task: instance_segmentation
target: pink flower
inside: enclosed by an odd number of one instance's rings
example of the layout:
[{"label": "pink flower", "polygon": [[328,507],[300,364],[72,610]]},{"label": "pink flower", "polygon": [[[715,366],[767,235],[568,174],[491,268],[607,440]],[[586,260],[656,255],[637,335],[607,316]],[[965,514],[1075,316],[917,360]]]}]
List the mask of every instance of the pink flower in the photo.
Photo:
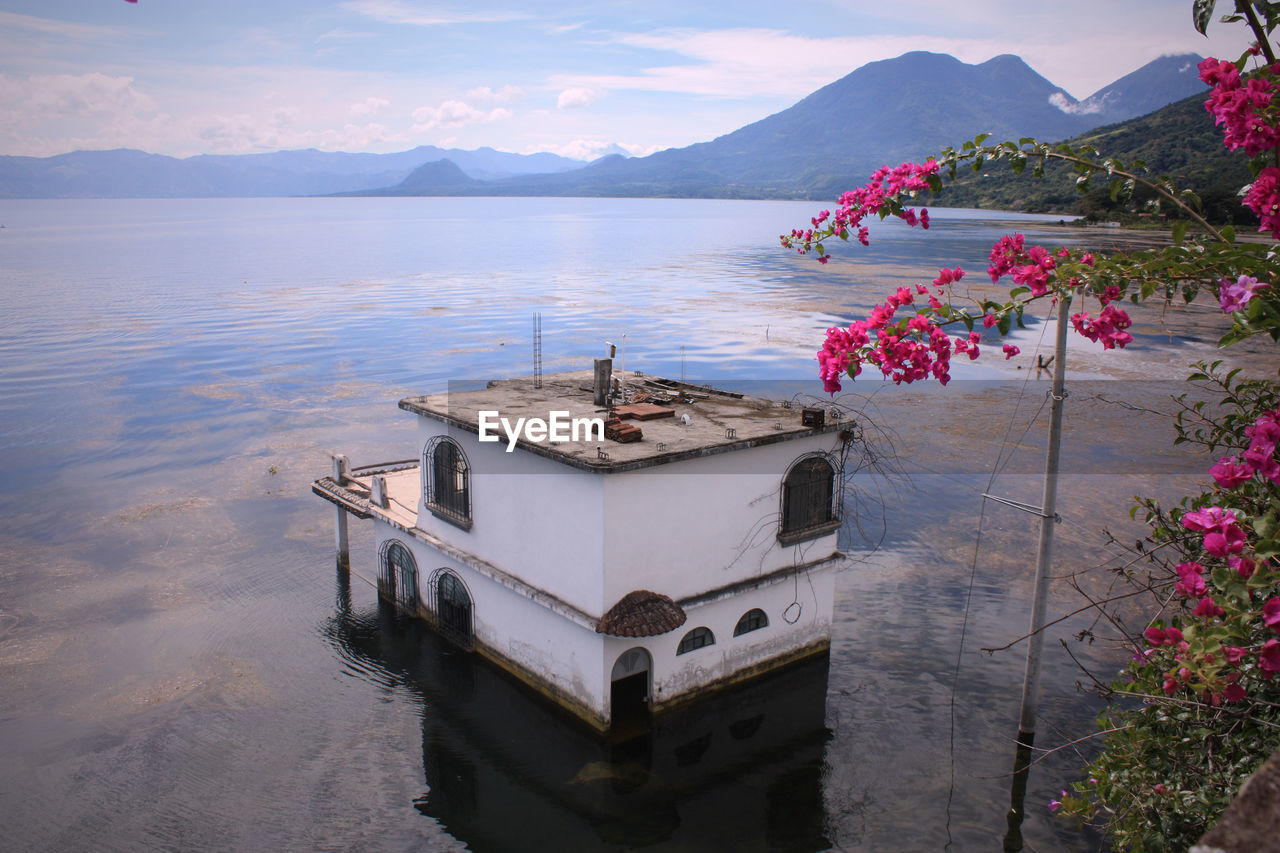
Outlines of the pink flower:
[{"label": "pink flower", "polygon": [[1274,630],[1280,630],[1277,626],[1280,626],[1280,597],[1273,597],[1264,605],[1263,610],[1264,621],[1266,625]]},{"label": "pink flower", "polygon": [[938,277],[932,282],[936,287],[943,288],[953,283],[961,280],[965,274],[962,268],[958,267],[953,270],[949,269],[940,269]]},{"label": "pink flower", "polygon": [[1242,551],[1246,540],[1243,530],[1237,526],[1232,525],[1222,530],[1206,533],[1203,539],[1203,545],[1206,551],[1212,555],[1220,557],[1226,557],[1231,554],[1237,554]]},{"label": "pink flower", "polygon": [[1212,597],[1204,596],[1192,613],[1197,616],[1203,618],[1212,618],[1222,616],[1225,611],[1215,603]]},{"label": "pink flower", "polygon": [[1237,663],[1245,657],[1247,653],[1247,649],[1236,646],[1223,646],[1222,651],[1228,663]]},{"label": "pink flower", "polygon": [[1225,315],[1242,309],[1253,299],[1256,290],[1269,287],[1269,283],[1261,282],[1252,276],[1240,275],[1234,283],[1227,278],[1221,279],[1219,283],[1219,295],[1221,308]]},{"label": "pink flower", "polygon": [[1260,218],[1259,231],[1271,230],[1274,237],[1280,239],[1280,170],[1272,165],[1263,169],[1250,187],[1243,200],[1244,205],[1254,211]]},{"label": "pink flower", "polygon": [[1246,580],[1250,578],[1256,570],[1256,565],[1251,559],[1233,556],[1227,558],[1228,566],[1235,570],[1240,578]]},{"label": "pink flower", "polygon": [[1132,336],[1124,330],[1131,326],[1131,320],[1127,313],[1111,304],[1107,304],[1096,318],[1084,312],[1073,315],[1070,318],[1077,333],[1093,341],[1102,343],[1104,349],[1122,348],[1133,340]]},{"label": "pink flower", "polygon": [[1020,349],[1016,346],[1011,344],[1004,344],[1003,351],[1007,360],[1012,358],[1020,353]]},{"label": "pink flower", "polygon": [[[1242,86],[1239,71],[1232,63],[1216,60],[1208,60],[1200,64],[1201,79],[1215,86],[1204,106],[1213,114],[1215,124],[1222,126],[1224,143],[1229,150],[1243,148],[1251,158],[1264,150],[1276,147],[1277,137],[1276,129],[1264,114],[1270,105],[1275,86],[1266,74],[1250,77]],[[1274,69],[1267,69],[1267,73],[1274,73]]]},{"label": "pink flower", "polygon": [[1200,510],[1186,513],[1182,518],[1183,527],[1195,531],[1209,531],[1220,530],[1237,523],[1237,519],[1234,511],[1214,506]]},{"label": "pink flower", "polygon": [[1177,565],[1176,571],[1180,579],[1175,586],[1175,591],[1180,595],[1187,598],[1203,595],[1206,591],[1207,587],[1202,575],[1204,570],[1202,565],[1196,562],[1188,562]]},{"label": "pink flower", "polygon": [[1272,638],[1266,641],[1258,654],[1258,664],[1265,678],[1272,678],[1276,672],[1280,672],[1280,640]]},{"label": "pink flower", "polygon": [[1236,457],[1224,457],[1211,467],[1209,472],[1220,487],[1227,489],[1233,489],[1253,479],[1253,469],[1242,463]]},{"label": "pink flower", "polygon": [[1174,646],[1183,641],[1183,634],[1179,629],[1172,627],[1163,629],[1154,627],[1144,630],[1144,636],[1152,646],[1157,647],[1165,645]]},{"label": "pink flower", "polygon": [[1199,77],[1206,85],[1231,89],[1236,88],[1239,84],[1239,71],[1234,63],[1214,58],[1207,58],[1198,63]]}]

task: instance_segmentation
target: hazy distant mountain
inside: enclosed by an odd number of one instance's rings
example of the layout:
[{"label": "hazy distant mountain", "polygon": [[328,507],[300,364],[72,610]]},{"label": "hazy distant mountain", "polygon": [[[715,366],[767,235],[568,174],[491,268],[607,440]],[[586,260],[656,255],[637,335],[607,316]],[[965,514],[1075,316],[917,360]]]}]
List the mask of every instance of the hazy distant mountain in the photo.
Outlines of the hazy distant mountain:
[{"label": "hazy distant mountain", "polygon": [[1161,100],[1172,90],[1185,97],[1187,84],[1182,67],[1198,57],[1158,60],[1097,93],[1099,107],[1087,109],[1013,55],[1003,55],[973,66],[941,53],[913,52],[897,58],[870,63],[799,101],[792,107],[709,142],[663,151],[641,158],[606,157],[580,169],[553,175],[529,175],[475,186],[470,193],[501,195],[567,195],[767,197],[830,197],[863,181],[877,166],[920,158],[985,131],[1000,139],[1031,136],[1052,141],[1069,137]]},{"label": "hazy distant mountain", "polygon": [[1117,122],[1143,115],[1185,98],[1205,91],[1207,87],[1199,80],[1197,64],[1203,59],[1197,54],[1181,54],[1161,57],[1092,94],[1073,109],[1081,114],[1094,114],[1105,122]]},{"label": "hazy distant mountain", "polygon": [[422,164],[448,158],[470,178],[499,179],[534,172],[554,172],[582,167],[582,162],[547,153],[523,155],[483,148],[473,151],[422,146],[409,151],[387,154],[324,152],[313,149],[242,155],[201,155],[180,159],[128,149],[105,151],[79,151],[47,158],[0,156],[0,197],[233,197],[326,195],[397,184]]},{"label": "hazy distant mountain", "polygon": [[[1214,222],[1256,223],[1256,219],[1241,205],[1238,190],[1253,180],[1244,151],[1229,152],[1222,143],[1222,134],[1204,108],[1205,92],[1168,105],[1146,115],[1091,130],[1069,141],[1074,145],[1089,144],[1122,162],[1145,161],[1153,176],[1167,175],[1179,189],[1194,189],[1202,201],[1202,211]],[[1045,177],[1034,181],[1029,174],[1014,176],[1007,163],[995,163],[978,173],[960,169],[956,181],[948,184],[934,203],[955,206],[1077,214],[1106,219],[1123,218],[1152,195],[1141,188],[1132,202],[1112,201],[1106,177],[1095,178],[1088,194],[1078,193],[1075,171],[1059,161],[1047,164]]]},{"label": "hazy distant mountain", "polygon": [[449,159],[443,159],[426,163],[413,170],[405,179],[395,186],[378,191],[358,191],[344,195],[445,195],[466,194],[475,187],[482,186],[482,182],[468,175],[456,164]]},{"label": "hazy distant mountain", "polygon": [[1194,74],[1198,57],[1191,54],[1157,59],[1079,102],[1011,54],[971,66],[945,54],[914,52],[863,66],[778,113],[708,142],[631,159],[613,153],[587,165],[551,154],[519,155],[482,148],[473,152],[424,146],[395,154],[357,154],[308,150],[246,155],[203,155],[180,160],[136,151],[79,152],[47,158],[0,157],[0,197],[249,196],[347,194],[394,195],[536,195],[744,197],[830,197],[863,181],[877,166],[920,158],[985,131],[1000,139],[1030,136],[1055,141],[1150,111],[1203,88]]}]

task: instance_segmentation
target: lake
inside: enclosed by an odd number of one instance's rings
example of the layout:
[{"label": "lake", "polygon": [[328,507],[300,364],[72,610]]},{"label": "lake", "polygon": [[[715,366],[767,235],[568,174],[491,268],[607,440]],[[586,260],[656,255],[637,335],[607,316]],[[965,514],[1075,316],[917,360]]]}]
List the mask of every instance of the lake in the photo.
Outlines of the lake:
[{"label": "lake", "polygon": [[[1034,519],[1004,506],[985,510],[981,550],[974,543],[995,454],[1008,451],[993,492],[1039,501],[1045,382],[1010,364],[964,366],[948,389],[904,389],[861,379],[842,400],[862,412],[885,463],[855,478],[840,542],[854,561],[839,577],[831,657],[660,722],[639,757],[588,736],[498,674],[381,607],[366,579],[377,571],[370,531],[353,525],[351,577],[335,570],[331,508],[308,489],[339,451],[356,465],[414,456],[414,418],[396,409],[399,398],[444,389],[449,381],[529,374],[533,313],[542,313],[544,370],[583,368],[611,342],[624,343],[627,368],[780,395],[822,393],[813,356],[828,325],[853,319],[893,289],[960,264],[982,280],[991,243],[1012,227],[1051,245],[1099,242],[1095,232],[1059,228],[1051,218],[939,210],[928,233],[889,223],[874,226],[871,249],[843,246],[827,267],[779,248],[775,237],[815,215],[818,204],[691,199],[416,199],[0,200],[0,509],[0,813],[8,850],[432,849],[779,850],[992,849],[1005,834],[1024,649],[985,654],[1025,633],[1035,546]],[[1116,403],[1159,409],[1171,387],[1159,381],[1108,381],[1096,372],[1073,390],[1066,443],[1058,573],[1109,565],[1101,527],[1124,530],[1130,494],[1167,494],[1203,476],[1204,461],[1168,448],[1167,422]],[[1087,613],[1055,626],[1047,637],[1039,746],[1061,745],[1090,733],[1099,702],[1075,688],[1084,677],[1059,642],[1106,676],[1124,654],[1111,643],[1073,640],[1083,629],[1106,633]],[[1095,849],[1098,841],[1050,815],[1044,804],[1076,774],[1089,743],[1052,753],[1032,770],[1024,829],[1029,849]],[[1150,331],[1144,376],[1164,377],[1204,348]],[[1060,582],[1050,612],[1066,613],[1082,601]],[[1022,332],[1025,367],[1045,324]]]}]

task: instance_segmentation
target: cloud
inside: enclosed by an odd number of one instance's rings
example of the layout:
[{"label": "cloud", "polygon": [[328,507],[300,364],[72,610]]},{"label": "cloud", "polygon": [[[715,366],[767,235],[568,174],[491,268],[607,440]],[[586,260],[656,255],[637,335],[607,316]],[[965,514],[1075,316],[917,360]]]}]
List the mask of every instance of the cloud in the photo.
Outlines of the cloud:
[{"label": "cloud", "polygon": [[277,110],[266,118],[246,114],[201,116],[185,122],[184,133],[201,139],[207,152],[229,154],[309,148],[328,150],[366,150],[377,145],[409,143],[408,137],[379,123],[346,124],[338,128],[293,128],[296,110]]},{"label": "cloud", "polygon": [[646,156],[658,150],[662,150],[665,146],[647,146],[625,143],[608,142],[589,139],[577,139],[561,144],[545,144],[529,149],[525,153],[549,152],[575,160],[591,161],[607,155],[620,153],[629,156]]},{"label": "cloud", "polygon": [[153,100],[133,87],[133,77],[111,76],[96,72],[77,75],[55,74],[29,76],[22,80],[6,75],[0,75],[0,111],[9,122],[49,121],[62,117],[121,114],[126,115],[154,112],[157,106]]},{"label": "cloud", "polygon": [[602,93],[594,89],[583,87],[570,87],[560,92],[557,101],[557,108],[562,109],[575,109],[585,107],[598,99]]},{"label": "cloud", "polygon": [[350,30],[343,28],[336,28],[316,36],[316,41],[352,41],[372,38],[376,35],[371,32]]},{"label": "cloud", "polygon": [[1104,105],[1100,99],[1090,98],[1084,101],[1072,103],[1060,92],[1054,92],[1049,97],[1049,103],[1063,112],[1069,114],[1093,114],[1101,112]]},{"label": "cloud", "polygon": [[120,28],[67,22],[8,12],[0,12],[0,28],[17,28],[84,42],[96,42],[117,38],[126,32]]},{"label": "cloud", "polygon": [[486,105],[500,103],[507,103],[521,99],[526,95],[525,91],[518,86],[507,85],[495,92],[490,87],[484,86],[471,89],[466,92],[465,97],[470,101]]},{"label": "cloud", "polygon": [[720,30],[697,30],[682,28],[611,35],[611,43],[671,55],[679,61],[646,67],[634,74],[616,75],[561,74],[552,76],[548,83],[562,88],[640,90],[667,92],[722,98],[797,97],[813,91],[870,61],[892,58],[912,50],[930,50],[950,53],[965,61],[981,61],[1004,51],[993,41],[967,40],[941,36],[901,35],[809,37],[767,28],[739,28]]},{"label": "cloud", "polygon": [[350,0],[340,4],[344,9],[387,23],[427,26],[474,23],[491,23],[530,19],[531,15],[515,12],[495,12],[489,13],[429,11],[404,0]]},{"label": "cloud", "polygon": [[447,100],[437,107],[421,106],[412,112],[412,116],[417,123],[412,128],[414,132],[423,132],[437,128],[454,128],[467,125],[495,121],[509,118],[514,114],[509,110],[500,107],[486,112],[461,101],[455,100]]},{"label": "cloud", "polygon": [[348,115],[353,118],[360,118],[373,115],[390,104],[389,100],[375,96],[366,97],[363,101],[351,105],[348,110]]}]

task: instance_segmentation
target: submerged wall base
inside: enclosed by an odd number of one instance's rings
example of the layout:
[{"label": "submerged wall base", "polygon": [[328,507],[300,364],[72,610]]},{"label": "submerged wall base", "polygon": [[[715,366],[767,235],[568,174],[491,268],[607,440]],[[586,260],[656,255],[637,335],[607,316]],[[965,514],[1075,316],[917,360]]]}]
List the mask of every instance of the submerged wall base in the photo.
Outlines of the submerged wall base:
[{"label": "submerged wall base", "polygon": [[[825,637],[807,645],[767,659],[726,676],[658,703],[651,702],[650,711],[657,715],[680,709],[733,689],[764,675],[778,672],[830,652],[830,637]],[[473,643],[472,651],[527,689],[558,708],[597,734],[605,734],[610,730],[611,722],[575,696],[535,675],[496,649],[477,638]],[[435,622],[427,611],[419,609],[416,615],[435,630]]]},{"label": "submerged wall base", "polygon": [[830,653],[830,637],[825,637],[807,645],[759,662],[709,683],[677,695],[660,703],[651,704],[651,712],[658,714],[685,707],[708,697],[732,689],[758,677],[784,669],[815,657]]}]

